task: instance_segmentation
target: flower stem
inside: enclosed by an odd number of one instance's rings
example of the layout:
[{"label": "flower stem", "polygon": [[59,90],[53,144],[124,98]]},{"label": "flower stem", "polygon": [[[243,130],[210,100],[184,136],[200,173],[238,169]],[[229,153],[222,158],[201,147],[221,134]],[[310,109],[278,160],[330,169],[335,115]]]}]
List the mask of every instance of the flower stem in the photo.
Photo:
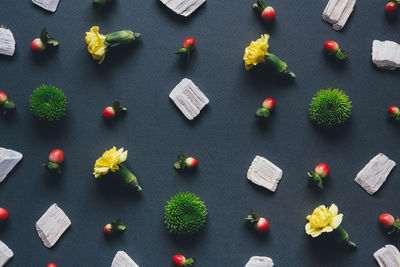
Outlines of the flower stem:
[{"label": "flower stem", "polygon": [[341,226],[340,226],[330,233],[332,233],[332,237],[334,238],[337,243],[342,244],[348,246],[352,248],[356,248],[357,246],[355,243],[349,240],[349,236],[345,229]]},{"label": "flower stem", "polygon": [[265,60],[267,64],[268,63],[278,72],[287,75],[292,78],[294,78],[297,76],[291,71],[290,71],[286,63],[280,59],[275,55],[271,53],[269,53],[265,56]]},{"label": "flower stem", "polygon": [[135,33],[129,30],[123,30],[121,31],[113,32],[106,35],[105,43],[107,44],[107,47],[113,48],[122,45],[128,44],[130,43],[141,36],[141,34],[139,33]]},{"label": "flower stem", "polygon": [[126,183],[132,187],[136,188],[137,191],[142,191],[142,189],[139,185],[136,177],[124,164],[120,164],[119,167],[120,167],[118,171],[116,172],[123,178]]}]

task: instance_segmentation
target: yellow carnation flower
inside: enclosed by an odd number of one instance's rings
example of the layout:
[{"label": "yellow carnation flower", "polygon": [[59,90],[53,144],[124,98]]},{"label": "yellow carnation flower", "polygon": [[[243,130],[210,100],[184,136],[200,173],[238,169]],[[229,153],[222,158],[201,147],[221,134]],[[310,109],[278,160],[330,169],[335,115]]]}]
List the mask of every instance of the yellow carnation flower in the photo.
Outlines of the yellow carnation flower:
[{"label": "yellow carnation flower", "polygon": [[252,67],[265,62],[265,57],[268,53],[268,51],[267,50],[269,46],[268,42],[269,38],[269,34],[265,34],[260,36],[262,37],[256,40],[257,41],[252,41],[249,46],[245,49],[245,53],[243,59],[245,62],[245,66],[246,70],[250,70]]},{"label": "yellow carnation flower", "polygon": [[343,214],[338,214],[338,207],[333,203],[328,209],[324,204],[316,208],[311,215],[309,215],[306,217],[309,222],[306,224],[305,229],[306,233],[314,238],[319,236],[324,232],[331,232],[335,229],[339,227],[341,223],[343,218]]},{"label": "yellow carnation flower", "polygon": [[103,153],[102,157],[96,160],[94,168],[94,173],[95,178],[97,178],[103,175],[106,175],[109,171],[114,172],[118,171],[119,169],[119,164],[126,161],[128,152],[127,149],[125,152],[123,148],[120,148],[118,151],[115,146],[113,148]]},{"label": "yellow carnation flower", "polygon": [[107,46],[105,42],[106,38],[106,36],[99,33],[99,28],[98,26],[95,26],[91,27],[90,32],[86,32],[86,35],[85,40],[88,45],[88,50],[89,52],[92,56],[94,60],[98,60],[98,64],[100,64],[104,61],[106,52]]}]

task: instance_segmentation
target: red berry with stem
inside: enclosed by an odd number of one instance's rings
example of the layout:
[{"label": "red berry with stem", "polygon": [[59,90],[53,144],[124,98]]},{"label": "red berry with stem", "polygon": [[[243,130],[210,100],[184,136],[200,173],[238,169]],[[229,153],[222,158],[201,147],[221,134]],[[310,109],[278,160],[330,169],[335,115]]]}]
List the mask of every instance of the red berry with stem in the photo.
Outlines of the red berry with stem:
[{"label": "red berry with stem", "polygon": [[45,48],[46,48],[44,43],[43,42],[40,38],[35,38],[32,42],[30,47],[32,51],[36,51],[40,52],[45,50]]},{"label": "red berry with stem", "polygon": [[384,213],[379,216],[379,222],[382,227],[387,228],[391,228],[394,224],[395,220],[393,216],[392,215],[387,213]]},{"label": "red berry with stem", "polygon": [[52,263],[51,263],[46,266],[48,267],[57,267],[56,264]]},{"label": "red berry with stem", "polygon": [[264,100],[262,106],[264,108],[270,110],[274,108],[275,106],[275,100],[272,98],[268,98]]},{"label": "red berry with stem", "polygon": [[178,159],[180,159],[174,163],[174,168],[178,170],[182,169],[182,170],[186,168],[193,168],[197,166],[197,164],[198,164],[196,159],[192,157],[187,157],[182,153],[178,155]]},{"label": "red berry with stem", "polygon": [[109,234],[113,232],[112,227],[112,225],[110,224],[106,224],[103,229],[103,231],[105,234]]},{"label": "red berry with stem", "polygon": [[56,150],[51,151],[49,155],[49,161],[55,163],[60,164],[64,162],[64,153],[63,151],[59,149],[54,149]]},{"label": "red berry with stem", "polygon": [[395,106],[391,106],[388,111],[389,113],[389,115],[395,116],[399,114],[400,113],[400,109],[399,108]]},{"label": "red berry with stem", "polygon": [[174,255],[172,260],[176,266],[192,266],[194,262],[194,259],[192,258],[186,259],[183,255],[177,254],[178,255]]},{"label": "red berry with stem", "polygon": [[386,14],[390,15],[394,15],[396,13],[397,9],[397,4],[394,2],[392,1],[388,3],[385,8]]},{"label": "red berry with stem", "polygon": [[265,218],[261,217],[255,212],[251,209],[251,214],[249,215],[245,218],[244,219],[252,223],[255,223],[255,229],[261,232],[266,232],[269,228],[269,224],[267,220]]},{"label": "red berry with stem", "polygon": [[7,95],[5,93],[1,91],[0,92],[0,104],[4,104],[8,99]]},{"label": "red berry with stem", "polygon": [[189,50],[193,50],[195,47],[195,42],[194,38],[190,37],[186,39],[185,39],[183,43],[183,47]]},{"label": "red berry with stem", "polygon": [[323,163],[321,163],[316,166],[314,171],[311,171],[307,172],[307,174],[311,181],[314,181],[319,188],[322,189],[323,189],[323,183],[322,179],[327,177],[329,173],[330,169],[328,165]]},{"label": "red berry with stem", "polygon": [[185,161],[186,167],[191,168],[196,167],[197,165],[197,161],[196,159],[192,157],[187,157]]},{"label": "red berry with stem", "polygon": [[276,13],[273,7],[269,6],[268,6],[262,11],[261,15],[262,19],[268,22],[270,22],[274,20],[276,16]]},{"label": "red berry with stem", "polygon": [[315,173],[321,177],[322,178],[326,178],[328,176],[330,169],[328,165],[327,164],[321,163],[322,164],[318,164],[315,168]]},{"label": "red berry with stem", "polygon": [[5,221],[8,217],[8,211],[6,209],[2,208],[0,208],[0,222]]},{"label": "red berry with stem", "polygon": [[108,107],[106,107],[103,112],[103,117],[106,119],[111,119],[115,117],[115,113],[114,109],[110,106]]},{"label": "red berry with stem", "polygon": [[118,101],[114,101],[112,105],[113,106],[106,107],[103,112],[103,117],[106,119],[110,119],[114,118],[117,114],[128,111],[126,110],[128,109],[124,107],[120,105],[120,104]]}]

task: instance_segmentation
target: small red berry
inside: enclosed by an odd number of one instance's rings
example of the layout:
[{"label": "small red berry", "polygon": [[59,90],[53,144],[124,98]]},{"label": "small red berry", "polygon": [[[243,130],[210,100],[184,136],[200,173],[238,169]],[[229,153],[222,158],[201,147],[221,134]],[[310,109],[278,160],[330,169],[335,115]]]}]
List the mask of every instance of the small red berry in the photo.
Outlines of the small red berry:
[{"label": "small red berry", "polygon": [[56,264],[52,263],[51,263],[46,266],[48,267],[57,267]]},{"label": "small red berry", "polygon": [[192,37],[188,37],[190,38],[185,39],[183,43],[183,47],[189,50],[193,50],[195,47],[195,41]]},{"label": "small red berry", "polygon": [[391,1],[392,2],[390,2],[386,5],[385,10],[388,15],[394,15],[397,10],[397,5],[396,3]]},{"label": "small red berry", "polygon": [[339,46],[337,42],[333,41],[326,41],[324,45],[324,48],[326,52],[331,53],[335,53],[339,50]]},{"label": "small red berry", "polygon": [[323,163],[319,164],[315,167],[315,173],[321,177],[324,178],[328,176],[330,170],[329,166]]},{"label": "small red berry", "polygon": [[110,224],[106,224],[103,229],[103,231],[105,234],[109,234],[113,232],[112,227],[112,225]]},{"label": "small red berry", "polygon": [[0,104],[3,104],[7,101],[8,97],[7,96],[4,92],[0,91]]},{"label": "small red berry", "polygon": [[109,106],[110,107],[106,107],[103,112],[103,117],[106,119],[111,119],[115,117],[115,112],[113,108]]},{"label": "small red berry", "polygon": [[175,265],[180,266],[184,266],[185,262],[186,262],[186,258],[182,255],[177,255],[173,256],[173,261]]},{"label": "small red berry", "polygon": [[269,224],[267,220],[264,218],[263,217],[259,218],[259,219],[255,225],[255,227],[258,231],[262,232],[266,232],[269,228]]},{"label": "small red berry", "polygon": [[395,106],[391,106],[389,109],[389,115],[394,115],[394,116],[399,114],[400,113],[400,109],[399,108]]},{"label": "small red berry", "polygon": [[32,51],[43,51],[45,50],[45,46],[41,39],[39,38],[37,38],[33,40],[31,44],[31,47],[30,47]]},{"label": "small red berry", "polygon": [[389,228],[393,226],[395,221],[394,217],[390,214],[384,213],[379,216],[379,223],[385,228]]},{"label": "small red berry", "polygon": [[272,21],[274,20],[276,16],[276,13],[273,7],[269,6],[267,7],[262,11],[261,15],[262,19],[268,22]]},{"label": "small red berry", "polygon": [[192,168],[197,166],[197,161],[196,159],[192,157],[188,157],[187,159],[186,157],[185,163],[188,168]]},{"label": "small red berry", "polygon": [[6,209],[2,208],[0,208],[0,222],[5,221],[8,217],[8,211]]},{"label": "small red berry", "polygon": [[270,110],[274,108],[275,106],[275,100],[272,98],[268,98],[264,100],[262,106],[264,108]]},{"label": "small red berry", "polygon": [[64,153],[63,151],[59,149],[54,149],[56,150],[51,151],[49,155],[49,161],[55,163],[60,164],[64,162]]}]

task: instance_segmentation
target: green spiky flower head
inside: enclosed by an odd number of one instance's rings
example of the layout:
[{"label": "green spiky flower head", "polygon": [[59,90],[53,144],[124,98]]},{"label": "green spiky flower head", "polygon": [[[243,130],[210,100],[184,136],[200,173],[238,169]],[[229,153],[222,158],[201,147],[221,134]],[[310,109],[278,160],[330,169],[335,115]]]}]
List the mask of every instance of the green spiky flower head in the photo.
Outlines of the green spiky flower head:
[{"label": "green spiky flower head", "polygon": [[319,126],[326,128],[333,128],[343,124],[350,116],[352,111],[352,107],[351,102],[349,98],[342,90],[329,88],[325,90],[323,89],[317,92],[312,99],[309,107],[310,119]]},{"label": "green spiky flower head", "polygon": [[34,116],[41,120],[54,121],[58,120],[64,116],[65,114],[67,104],[66,102],[66,98],[63,92],[59,89],[52,86],[43,85],[34,91],[30,98],[30,110]]},{"label": "green spiky flower head", "polygon": [[189,236],[195,233],[201,229],[206,221],[207,211],[205,204],[201,201],[199,199],[194,193],[179,193],[172,197],[165,208],[165,222],[170,233],[171,233],[183,236]]}]

